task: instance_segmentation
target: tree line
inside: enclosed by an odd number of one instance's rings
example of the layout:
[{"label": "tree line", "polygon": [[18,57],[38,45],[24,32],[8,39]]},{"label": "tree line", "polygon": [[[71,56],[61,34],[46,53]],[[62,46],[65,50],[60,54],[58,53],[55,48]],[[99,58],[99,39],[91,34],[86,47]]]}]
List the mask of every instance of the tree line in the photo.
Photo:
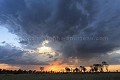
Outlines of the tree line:
[{"label": "tree line", "polygon": [[[46,73],[70,73],[68,72],[72,73],[76,73],[77,71],[77,73],[82,72],[82,73],[86,72],[109,72],[108,68],[109,66],[110,65],[106,62],[104,61],[100,64],[94,64],[88,67],[90,67],[90,70],[86,70],[88,69],[84,66],[80,66],[73,69],[68,67],[65,68],[65,71],[59,72],[55,72],[51,70],[52,71],[44,71],[44,67],[41,66],[40,69],[40,71],[32,70],[27,70],[29,71],[25,70],[20,70],[22,69],[16,70],[12,70],[0,69],[0,74],[33,74]],[[105,67],[105,71],[104,70]]]},{"label": "tree line", "polygon": [[[109,71],[108,68],[109,64],[106,62],[104,61],[100,64],[94,64],[88,67],[90,67],[90,70],[86,70],[88,69],[84,66],[81,66],[77,67],[74,69],[67,67],[65,69],[66,72],[87,72],[85,71],[89,72],[108,72]],[[106,71],[103,70],[104,67],[106,70]]]}]

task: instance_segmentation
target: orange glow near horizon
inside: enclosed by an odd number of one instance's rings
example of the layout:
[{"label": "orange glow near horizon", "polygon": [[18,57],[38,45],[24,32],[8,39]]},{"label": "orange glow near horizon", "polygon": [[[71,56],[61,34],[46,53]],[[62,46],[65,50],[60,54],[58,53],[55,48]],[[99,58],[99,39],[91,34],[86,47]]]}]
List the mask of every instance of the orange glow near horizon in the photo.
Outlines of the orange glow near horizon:
[{"label": "orange glow near horizon", "polygon": [[0,64],[0,69],[5,69],[12,70],[16,70],[20,69],[20,67],[7,64]]},{"label": "orange glow near horizon", "polygon": [[119,70],[120,72],[120,65],[109,65],[108,69],[111,71],[114,71]]},{"label": "orange glow near horizon", "polygon": [[45,66],[45,71],[60,71],[65,70],[63,69],[69,65],[65,64],[60,64],[60,62],[58,61],[54,61],[49,64],[51,65],[45,65],[44,68]]},{"label": "orange glow near horizon", "polygon": [[[45,65],[44,67],[44,71],[53,71],[58,72],[61,71],[59,72],[63,71],[61,72],[65,71],[65,67],[68,67],[73,69],[77,66],[73,65],[61,64],[57,61],[52,62],[50,65]],[[41,66],[37,65],[31,65],[17,66],[19,65],[15,66],[7,64],[0,64],[0,69],[4,69],[13,70],[23,69],[24,70],[33,70],[40,71],[39,67]],[[110,70],[108,71],[115,72],[116,70],[120,71],[120,65],[109,65],[108,69]],[[87,70],[88,72],[90,68],[89,67],[85,67],[87,68]],[[78,67],[79,67],[79,66],[78,65]],[[105,69],[104,68],[104,70],[105,70]]]},{"label": "orange glow near horizon", "polygon": [[[49,65],[43,66],[45,67],[45,71],[52,71],[50,70],[55,71],[65,71],[65,67],[68,67],[74,69],[76,68],[76,65],[70,65],[64,64],[60,64],[59,61],[54,61],[56,62],[53,62]],[[109,65],[108,70],[109,68],[109,71],[115,72],[116,70],[120,71],[120,65]],[[90,69],[90,67],[86,67],[87,69],[88,72]],[[103,68],[104,71],[107,71],[105,70],[107,69]],[[77,66],[78,68],[80,67],[78,66]]]}]

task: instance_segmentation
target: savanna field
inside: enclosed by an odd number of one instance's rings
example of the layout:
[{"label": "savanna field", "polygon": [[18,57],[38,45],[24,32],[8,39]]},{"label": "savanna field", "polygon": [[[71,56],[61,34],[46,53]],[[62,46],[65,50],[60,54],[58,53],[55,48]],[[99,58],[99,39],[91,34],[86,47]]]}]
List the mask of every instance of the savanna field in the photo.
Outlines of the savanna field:
[{"label": "savanna field", "polygon": [[51,73],[53,74],[47,73],[43,73],[45,74],[0,74],[0,80],[120,80],[120,73],[66,73],[62,74],[62,73],[57,74]]}]

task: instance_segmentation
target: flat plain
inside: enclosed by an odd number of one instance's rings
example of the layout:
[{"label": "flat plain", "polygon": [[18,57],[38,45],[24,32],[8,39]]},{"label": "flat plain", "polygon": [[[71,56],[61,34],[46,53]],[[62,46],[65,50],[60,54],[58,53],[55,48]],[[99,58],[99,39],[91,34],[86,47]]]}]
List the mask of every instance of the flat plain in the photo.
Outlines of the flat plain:
[{"label": "flat plain", "polygon": [[120,73],[45,73],[43,74],[0,74],[0,80],[120,80]]}]

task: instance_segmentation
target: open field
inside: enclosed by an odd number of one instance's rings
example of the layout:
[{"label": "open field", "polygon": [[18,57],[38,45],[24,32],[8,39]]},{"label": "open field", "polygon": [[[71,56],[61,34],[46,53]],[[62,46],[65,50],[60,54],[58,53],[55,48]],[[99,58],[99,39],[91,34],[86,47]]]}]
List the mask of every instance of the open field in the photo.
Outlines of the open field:
[{"label": "open field", "polygon": [[46,73],[42,74],[0,74],[0,80],[120,80],[120,73],[71,73],[57,74],[53,74]]}]

